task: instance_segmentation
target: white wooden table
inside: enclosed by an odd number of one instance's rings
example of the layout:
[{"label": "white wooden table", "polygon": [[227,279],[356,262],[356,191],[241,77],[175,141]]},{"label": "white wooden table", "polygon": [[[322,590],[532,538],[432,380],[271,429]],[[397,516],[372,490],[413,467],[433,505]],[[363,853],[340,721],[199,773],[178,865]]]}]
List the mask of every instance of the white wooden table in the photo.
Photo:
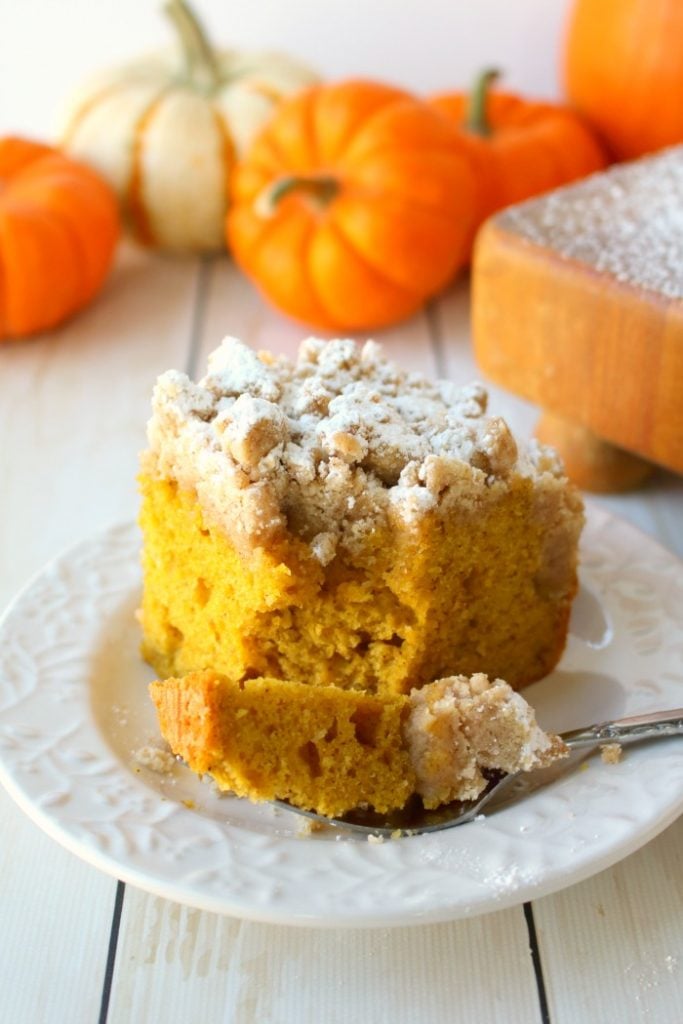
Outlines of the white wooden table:
[{"label": "white wooden table", "polygon": [[[181,1022],[185,1024],[319,1024],[353,1021],[393,1024],[450,1022],[676,1024],[683,1020],[683,819],[619,865],[553,896],[473,920],[407,929],[318,931],[242,922],[183,907],[126,886],[84,864],[43,835],[0,790],[0,1019],[18,1024]],[[225,332],[259,346],[292,353],[305,331],[272,312],[227,261],[181,261],[125,248],[101,299],[61,331],[29,342],[0,345],[0,605],[53,554],[110,523],[134,517],[136,457],[143,444],[151,387],[157,374],[169,367],[197,369]],[[476,375],[468,339],[467,283],[463,282],[421,316],[380,336],[402,364],[465,381]],[[662,473],[642,493],[606,500],[610,509],[683,554],[683,481]],[[526,404],[495,391],[493,402],[521,433],[529,433],[536,413]]]}]

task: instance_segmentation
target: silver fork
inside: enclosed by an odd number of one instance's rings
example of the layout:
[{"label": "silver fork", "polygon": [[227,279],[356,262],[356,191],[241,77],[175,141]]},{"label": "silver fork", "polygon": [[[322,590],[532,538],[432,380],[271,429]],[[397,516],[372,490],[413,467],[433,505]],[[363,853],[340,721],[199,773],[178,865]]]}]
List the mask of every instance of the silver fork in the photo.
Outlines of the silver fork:
[{"label": "silver fork", "polygon": [[[275,805],[317,821],[331,827],[369,834],[394,837],[437,832],[470,822],[481,815],[485,807],[491,810],[491,804],[496,796],[496,806],[507,805],[564,774],[576,761],[561,760],[547,768],[512,774],[488,772],[489,784],[477,800],[461,802],[456,801],[432,811],[425,810],[419,797],[413,797],[404,808],[382,815],[370,809],[358,808],[338,818],[329,818],[315,812],[296,807],[285,801],[274,801]],[[563,733],[561,737],[571,752],[610,743],[624,745],[646,740],[653,740],[683,734],[683,708],[656,712],[604,722]]]}]

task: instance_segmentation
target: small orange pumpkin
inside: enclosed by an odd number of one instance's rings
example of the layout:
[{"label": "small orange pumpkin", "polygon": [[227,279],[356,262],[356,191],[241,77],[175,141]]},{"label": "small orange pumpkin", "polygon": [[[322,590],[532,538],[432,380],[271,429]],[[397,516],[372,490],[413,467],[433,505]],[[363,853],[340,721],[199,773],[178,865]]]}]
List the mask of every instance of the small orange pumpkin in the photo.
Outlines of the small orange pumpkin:
[{"label": "small orange pumpkin", "polygon": [[471,92],[438,95],[431,101],[436,108],[443,112],[460,131],[462,139],[478,169],[477,177],[481,187],[481,205],[479,222],[497,210],[559,186],[603,168],[607,162],[604,153],[590,130],[577,115],[567,108],[556,104],[526,100],[515,95],[489,90],[499,73],[488,69],[480,76]]},{"label": "small orange pumpkin", "polygon": [[227,217],[228,240],[237,261],[279,308],[297,319],[325,329],[343,331],[381,327],[409,316],[446,284],[466,259],[476,210],[476,184],[470,162],[449,122],[428,105],[395,88],[362,80],[315,87],[282,104],[233,177],[233,205]]},{"label": "small orange pumpkin", "polygon": [[616,159],[628,159],[683,141],[683,3],[679,0],[576,0],[570,22],[566,46],[566,85],[569,98],[601,134]]},{"label": "small orange pumpkin", "polygon": [[0,338],[24,336],[53,327],[86,304],[99,289],[108,271],[119,232],[119,219],[115,195],[96,173],[64,156],[50,147],[22,139],[9,137],[0,140]]}]

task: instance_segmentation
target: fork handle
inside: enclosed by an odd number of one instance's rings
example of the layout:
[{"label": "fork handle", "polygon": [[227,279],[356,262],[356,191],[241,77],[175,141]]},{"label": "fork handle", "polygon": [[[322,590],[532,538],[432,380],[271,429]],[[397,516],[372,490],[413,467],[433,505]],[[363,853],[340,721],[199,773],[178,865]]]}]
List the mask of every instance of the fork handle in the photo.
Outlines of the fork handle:
[{"label": "fork handle", "polygon": [[683,735],[683,708],[645,714],[609,721],[562,733],[561,737],[570,749],[594,746],[604,743],[615,742],[626,744],[648,739],[678,735]]}]

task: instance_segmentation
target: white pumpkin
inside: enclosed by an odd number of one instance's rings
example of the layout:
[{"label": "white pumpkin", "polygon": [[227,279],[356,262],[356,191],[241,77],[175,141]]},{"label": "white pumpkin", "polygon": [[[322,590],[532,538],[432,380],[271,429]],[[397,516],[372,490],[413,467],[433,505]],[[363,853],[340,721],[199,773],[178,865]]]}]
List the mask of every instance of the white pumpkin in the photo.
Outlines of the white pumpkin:
[{"label": "white pumpkin", "polygon": [[124,218],[135,235],[146,244],[177,250],[216,250],[225,246],[224,227],[231,169],[280,100],[317,79],[311,70],[292,59],[277,53],[245,54],[234,51],[214,51],[197,19],[184,0],[171,0],[164,6],[177,29],[181,45],[176,53],[152,55],[101,74],[82,87],[66,109],[60,139],[69,154],[97,169],[111,183],[120,198]]}]

